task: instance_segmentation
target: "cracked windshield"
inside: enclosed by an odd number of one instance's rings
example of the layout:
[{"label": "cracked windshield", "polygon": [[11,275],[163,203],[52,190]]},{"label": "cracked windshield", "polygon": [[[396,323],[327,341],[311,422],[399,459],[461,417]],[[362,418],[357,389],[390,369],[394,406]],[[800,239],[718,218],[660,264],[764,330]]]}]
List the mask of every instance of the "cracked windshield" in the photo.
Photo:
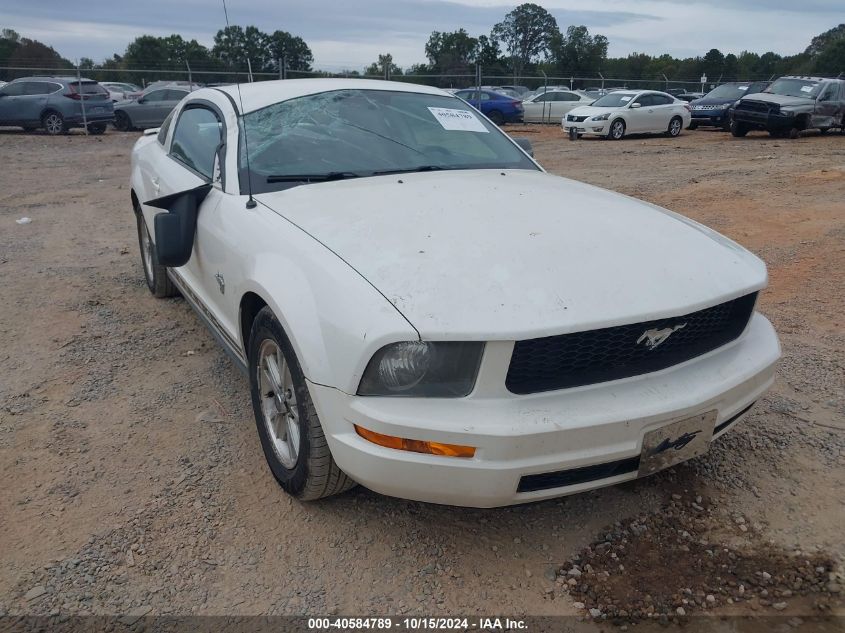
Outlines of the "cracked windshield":
[{"label": "cracked windshield", "polygon": [[485,120],[470,106],[457,98],[416,93],[363,90],[339,90],[287,100],[245,115],[243,119],[247,142],[241,145],[241,170],[249,172],[254,193],[273,191],[314,182],[409,172],[463,169],[537,169],[534,163],[492,124]]}]

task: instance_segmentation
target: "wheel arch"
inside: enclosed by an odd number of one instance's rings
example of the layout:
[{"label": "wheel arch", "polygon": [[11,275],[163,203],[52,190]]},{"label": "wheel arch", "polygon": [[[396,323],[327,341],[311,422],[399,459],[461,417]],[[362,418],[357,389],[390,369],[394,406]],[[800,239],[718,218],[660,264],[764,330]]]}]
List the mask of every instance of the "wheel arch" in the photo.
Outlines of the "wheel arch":
[{"label": "wheel arch", "polygon": [[334,257],[320,259],[319,264],[298,262],[279,253],[267,254],[255,259],[247,269],[245,280],[237,289],[238,303],[237,322],[232,324],[242,351],[247,357],[250,331],[256,315],[266,306],[272,310],[289,340],[305,377],[310,381],[354,393],[365,367],[375,352],[386,344],[406,340],[419,340],[419,334],[388,301],[343,261]]}]

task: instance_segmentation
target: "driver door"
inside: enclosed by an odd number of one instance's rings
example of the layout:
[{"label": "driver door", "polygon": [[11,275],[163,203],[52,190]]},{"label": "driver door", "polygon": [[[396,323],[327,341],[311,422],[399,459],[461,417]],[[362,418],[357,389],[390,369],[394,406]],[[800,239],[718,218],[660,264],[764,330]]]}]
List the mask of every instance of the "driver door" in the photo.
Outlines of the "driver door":
[{"label": "driver door", "polygon": [[[223,308],[220,301],[224,289],[218,284],[217,277],[225,260],[215,239],[209,239],[214,233],[214,225],[218,220],[221,203],[225,197],[219,178],[215,177],[215,158],[222,141],[223,127],[217,112],[205,106],[188,104],[178,115],[169,147],[163,149],[158,155],[150,177],[154,197],[158,198],[192,189],[210,183],[212,187],[198,208],[197,227],[190,259],[184,266],[170,269],[177,278],[178,285],[187,287],[188,298],[206,318],[219,328],[230,329],[232,325],[223,323]],[[147,217],[149,227],[154,228],[153,216],[162,211],[152,209],[151,217]]]},{"label": "driver door", "polygon": [[812,126],[820,128],[829,128],[839,124],[844,114],[843,109],[843,99],[845,99],[845,95],[841,95],[842,87],[835,82],[832,82],[823,89],[816,102],[815,109],[812,119]]}]

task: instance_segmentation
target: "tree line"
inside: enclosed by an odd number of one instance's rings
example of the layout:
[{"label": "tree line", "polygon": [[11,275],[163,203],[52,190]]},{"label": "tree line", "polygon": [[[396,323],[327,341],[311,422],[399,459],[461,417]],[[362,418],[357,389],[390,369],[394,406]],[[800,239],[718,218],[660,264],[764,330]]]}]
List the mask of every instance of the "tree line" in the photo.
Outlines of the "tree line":
[{"label": "tree line", "polygon": [[[657,56],[634,52],[624,57],[608,58],[608,38],[600,34],[591,34],[585,26],[571,25],[562,31],[553,15],[535,3],[524,3],[509,12],[488,34],[472,35],[462,28],[449,32],[432,32],[424,48],[426,62],[403,69],[396,65],[390,52],[382,54],[362,72],[367,76],[442,77],[440,83],[456,84],[449,77],[473,77],[476,65],[481,65],[485,76],[536,77],[543,73],[553,77],[599,77],[641,80],[697,81],[701,75],[706,75],[709,82],[767,78],[774,75],[793,74],[836,75],[845,71],[845,24],[841,24],[813,38],[804,52],[785,56],[772,52],[723,53],[714,47],[701,56],[680,59],[668,54]],[[312,71],[313,53],[303,38],[282,30],[266,33],[254,26],[243,27],[235,25],[217,31],[211,48],[176,34],[165,37],[142,35],[131,42],[123,53],[99,62],[86,58],[79,60],[80,67],[91,76],[106,70],[100,78],[133,80],[133,70],[141,69],[184,74],[187,70],[220,73],[220,81],[226,80],[225,72],[244,71],[248,59],[253,73],[279,73],[290,71],[292,76],[332,75],[362,75],[358,70],[330,73]],[[30,67],[71,69],[76,67],[47,44],[22,37],[11,28],[0,31],[0,67]],[[21,75],[23,71],[1,71],[8,78]],[[214,81],[215,77],[205,75],[202,81]]]}]

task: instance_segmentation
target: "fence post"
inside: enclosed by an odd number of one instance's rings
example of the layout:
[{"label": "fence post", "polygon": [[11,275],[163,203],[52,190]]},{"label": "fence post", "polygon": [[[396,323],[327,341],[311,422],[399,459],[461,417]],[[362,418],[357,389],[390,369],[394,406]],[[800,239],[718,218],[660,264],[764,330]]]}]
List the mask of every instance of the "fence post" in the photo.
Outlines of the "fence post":
[{"label": "fence post", "polygon": [[187,68],[188,74],[188,79],[189,85],[192,85],[192,74],[190,66],[188,61],[186,58],[185,63]]},{"label": "fence post", "polygon": [[248,74],[249,82],[252,83],[253,81],[253,75],[251,66],[251,62],[249,58],[247,58],[248,68]]},{"label": "fence post", "polygon": [[481,107],[480,102],[481,101],[480,96],[481,84],[482,78],[482,74],[481,65],[477,63],[476,66],[476,99],[479,103],[478,109],[480,110]]},{"label": "fence post", "polygon": [[82,111],[83,123],[85,134],[88,135],[87,119],[85,105],[85,97],[82,86],[81,77],[81,70],[78,59],[77,62],[77,81],[80,98],[80,102]]}]

